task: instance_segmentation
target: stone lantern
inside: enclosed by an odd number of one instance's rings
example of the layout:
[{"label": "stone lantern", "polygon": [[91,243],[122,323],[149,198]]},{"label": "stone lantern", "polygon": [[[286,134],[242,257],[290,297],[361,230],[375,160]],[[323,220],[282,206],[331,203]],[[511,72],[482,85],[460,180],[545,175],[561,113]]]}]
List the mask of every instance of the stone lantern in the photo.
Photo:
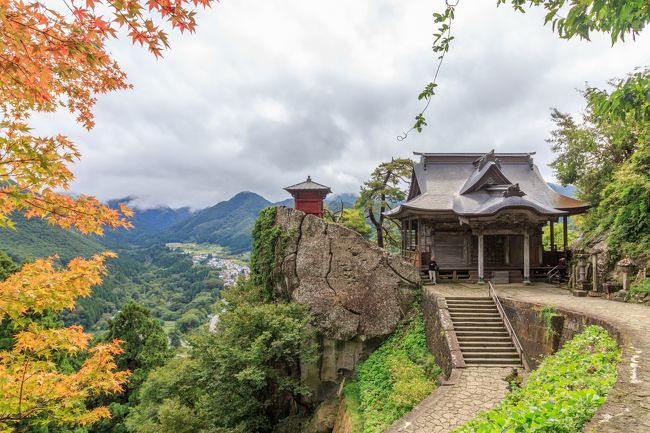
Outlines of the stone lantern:
[{"label": "stone lantern", "polygon": [[587,272],[587,268],[589,261],[590,254],[580,253],[574,256],[577,262],[576,288],[580,290],[584,290],[584,288],[587,283],[587,279],[588,277]]},{"label": "stone lantern", "polygon": [[617,267],[623,275],[623,290],[628,291],[630,284],[630,276],[634,270],[635,266],[634,262],[628,258],[624,258],[617,263]]}]

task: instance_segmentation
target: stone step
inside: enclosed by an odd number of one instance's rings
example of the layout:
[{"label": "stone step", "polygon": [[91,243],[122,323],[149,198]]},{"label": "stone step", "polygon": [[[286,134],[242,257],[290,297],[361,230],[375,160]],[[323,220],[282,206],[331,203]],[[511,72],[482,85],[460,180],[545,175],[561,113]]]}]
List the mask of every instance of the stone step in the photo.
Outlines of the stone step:
[{"label": "stone step", "polygon": [[496,306],[493,304],[479,304],[457,303],[459,304],[451,303],[447,303],[447,305],[449,309],[464,308],[485,309],[496,309]]},{"label": "stone step", "polygon": [[471,362],[469,363],[465,363],[470,366],[475,367],[498,368],[516,368],[520,369],[524,366],[520,363],[484,363],[476,362],[478,363]]},{"label": "stone step", "polygon": [[482,335],[457,335],[457,339],[458,337],[459,344],[463,345],[464,342],[471,342],[482,343],[491,342],[489,343],[496,342],[508,342],[512,345],[512,341],[509,335],[501,336],[502,335],[496,336],[490,335],[486,336]]},{"label": "stone step", "polygon": [[514,348],[514,344],[510,341],[486,341],[482,340],[480,341],[459,341],[461,348],[468,348],[468,349],[485,347],[498,348],[507,348],[511,347]]},{"label": "stone step", "polygon": [[514,360],[519,361],[519,356],[516,351],[508,352],[494,352],[491,351],[487,352],[471,352],[463,353],[463,357],[465,361],[470,360],[477,359],[503,359]]},{"label": "stone step", "polygon": [[445,297],[445,298],[447,301],[452,300],[464,300],[468,301],[477,300],[492,300],[492,298],[490,297],[455,297],[451,296],[453,297]]},{"label": "stone step", "polygon": [[449,309],[450,314],[462,315],[463,314],[474,314],[484,316],[496,316],[500,317],[499,313],[498,315],[498,310],[495,309],[489,310],[463,309]]},{"label": "stone step", "polygon": [[472,358],[468,359],[463,356],[466,364],[511,364],[509,363],[516,364],[522,364],[518,357],[514,358],[500,358],[484,357],[480,357]]},{"label": "stone step", "polygon": [[503,326],[503,322],[499,319],[475,320],[471,320],[470,318],[467,318],[453,322],[454,327],[459,326],[497,326],[495,325]]},{"label": "stone step", "polygon": [[485,309],[477,310],[479,309],[449,309],[449,313],[453,315],[459,315],[466,314],[475,315],[473,314],[479,315],[483,315],[480,317],[489,316],[493,316],[495,315],[500,317],[497,310],[493,309],[489,310]]},{"label": "stone step", "polygon": [[454,329],[493,329],[504,330],[506,329],[502,322],[498,322],[487,323],[483,322],[465,322],[453,321]]},{"label": "stone step", "polygon": [[446,300],[448,306],[449,305],[480,305],[478,306],[487,305],[494,305],[494,302],[491,300],[472,300],[468,301],[454,300]]},{"label": "stone step", "polygon": [[466,318],[489,319],[497,319],[501,320],[501,316],[497,313],[480,313],[464,312],[460,313],[456,312],[455,313],[449,312],[453,320],[458,321],[463,320]]},{"label": "stone step", "polygon": [[478,325],[474,324],[472,325],[464,325],[466,326],[458,325],[458,326],[454,324],[454,331],[458,332],[459,331],[487,331],[504,332],[502,331],[508,332],[504,326],[500,324],[498,325]]},{"label": "stone step", "polygon": [[480,309],[462,308],[454,309],[450,308],[449,310],[450,314],[454,315],[469,314],[492,315],[498,315],[498,311],[494,308],[495,309]]},{"label": "stone step", "polygon": [[510,338],[509,334],[505,331],[477,330],[455,330],[456,335],[459,337],[463,336],[472,337],[501,337]]},{"label": "stone step", "polygon": [[473,347],[469,347],[464,345],[460,345],[463,354],[468,353],[513,353],[517,353],[515,348],[513,345],[497,346],[493,346],[484,344],[482,345],[478,345]]}]

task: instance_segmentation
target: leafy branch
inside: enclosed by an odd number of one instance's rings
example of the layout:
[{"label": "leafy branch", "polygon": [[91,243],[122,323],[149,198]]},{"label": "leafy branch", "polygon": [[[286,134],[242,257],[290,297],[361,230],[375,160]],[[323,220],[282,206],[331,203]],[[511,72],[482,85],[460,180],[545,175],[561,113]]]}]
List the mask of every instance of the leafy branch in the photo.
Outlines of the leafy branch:
[{"label": "leafy branch", "polygon": [[397,137],[398,142],[406,139],[410,133],[414,130],[421,132],[424,126],[427,126],[426,120],[424,114],[427,110],[438,86],[437,80],[445,55],[449,51],[450,43],[454,38],[451,34],[452,22],[455,17],[455,9],[461,0],[457,0],[452,4],[449,0],[445,0],[446,8],[443,13],[433,13],[434,22],[439,25],[436,33],[434,33],[434,40],[432,48],[433,52],[439,54],[437,58],[438,62],[432,83],[428,83],[418,96],[418,100],[424,100],[426,102],[423,108],[415,117],[415,122],[411,128],[402,135]]}]

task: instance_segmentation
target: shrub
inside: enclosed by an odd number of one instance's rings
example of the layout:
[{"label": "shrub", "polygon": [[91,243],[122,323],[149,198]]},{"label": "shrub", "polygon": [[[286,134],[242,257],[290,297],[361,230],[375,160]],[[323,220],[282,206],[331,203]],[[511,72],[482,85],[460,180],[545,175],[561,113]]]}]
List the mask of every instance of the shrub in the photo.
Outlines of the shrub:
[{"label": "shrub", "polygon": [[626,297],[626,301],[632,299],[634,295],[641,294],[650,293],[650,278],[645,278],[640,282],[632,286]]},{"label": "shrub", "polygon": [[357,378],[345,386],[346,405],[356,426],[354,432],[373,433],[380,432],[402,416],[433,391],[437,384],[437,376],[442,372],[427,349],[423,317],[420,313],[414,318],[402,324],[389,339],[374,352],[359,366]]},{"label": "shrub", "polygon": [[578,433],[593,416],[599,406],[603,404],[616,379],[616,367],[621,353],[616,343],[602,327],[590,326],[570,341],[556,354],[545,359],[537,370],[531,373],[525,385],[509,394],[504,401],[492,410],[485,412],[454,431],[454,433],[486,433],[490,432],[511,433],[537,432],[542,433]]}]

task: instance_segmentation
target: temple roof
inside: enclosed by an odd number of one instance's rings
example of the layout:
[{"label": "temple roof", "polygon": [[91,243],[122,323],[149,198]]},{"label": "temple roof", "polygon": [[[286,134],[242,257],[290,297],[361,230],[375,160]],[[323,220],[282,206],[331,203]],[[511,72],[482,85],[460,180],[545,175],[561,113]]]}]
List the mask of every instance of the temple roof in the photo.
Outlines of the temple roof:
[{"label": "temple roof", "polygon": [[300,191],[317,191],[322,192],[331,193],[330,187],[312,181],[311,176],[308,176],[306,181],[284,188],[284,189],[290,193]]},{"label": "temple roof", "polygon": [[407,201],[398,207],[386,213],[387,216],[399,218],[411,214],[451,212],[460,216],[482,216],[493,215],[503,209],[510,208],[524,208],[541,215],[553,217],[582,213],[591,206],[587,203],[562,195],[551,188],[542,177],[532,158],[533,153],[496,153],[492,151],[486,154],[470,153],[415,153],[422,158],[414,167],[413,180],[417,185],[411,188],[411,192]]}]

